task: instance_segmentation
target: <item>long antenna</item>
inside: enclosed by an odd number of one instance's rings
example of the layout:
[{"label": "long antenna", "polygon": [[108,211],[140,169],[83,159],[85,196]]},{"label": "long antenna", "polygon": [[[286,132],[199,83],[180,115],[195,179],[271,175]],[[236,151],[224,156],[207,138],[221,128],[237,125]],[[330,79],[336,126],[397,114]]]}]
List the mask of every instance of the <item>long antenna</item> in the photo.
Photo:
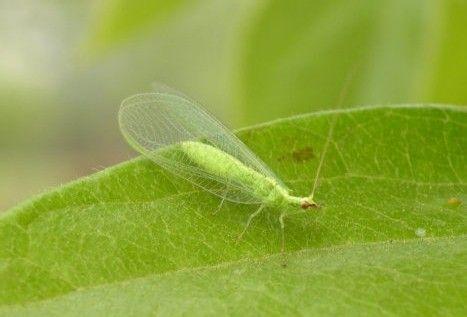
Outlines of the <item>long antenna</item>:
[{"label": "long antenna", "polygon": [[[310,200],[313,201],[314,195],[316,190],[318,186],[319,178],[323,165],[325,157],[329,147],[330,142],[333,136],[335,126],[337,121],[338,115],[334,114],[328,133],[328,134],[323,150],[317,170],[314,182],[310,196]],[[343,102],[348,93],[349,86],[351,81],[355,74],[356,68],[357,70],[356,64],[350,71],[346,77],[342,88],[337,99],[336,108],[342,107]]]}]

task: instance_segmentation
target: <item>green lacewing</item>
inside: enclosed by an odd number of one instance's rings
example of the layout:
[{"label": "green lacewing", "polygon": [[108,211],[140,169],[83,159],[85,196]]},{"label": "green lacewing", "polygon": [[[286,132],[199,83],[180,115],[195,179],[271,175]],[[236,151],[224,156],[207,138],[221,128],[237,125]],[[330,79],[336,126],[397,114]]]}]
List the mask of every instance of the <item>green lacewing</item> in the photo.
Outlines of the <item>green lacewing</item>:
[{"label": "green lacewing", "polygon": [[[254,217],[267,207],[281,210],[279,220],[282,230],[282,250],[284,250],[284,218],[318,206],[313,197],[324,155],[322,155],[311,196],[300,197],[292,195],[288,187],[250,149],[222,124],[191,99],[179,93],[163,91],[159,92],[137,94],[124,100],[119,111],[119,125],[124,136],[130,145],[136,150],[170,172],[221,198],[236,203],[259,205],[258,209],[250,215],[244,229],[239,238],[243,236]],[[323,154],[325,153],[330,139],[329,135]]]}]

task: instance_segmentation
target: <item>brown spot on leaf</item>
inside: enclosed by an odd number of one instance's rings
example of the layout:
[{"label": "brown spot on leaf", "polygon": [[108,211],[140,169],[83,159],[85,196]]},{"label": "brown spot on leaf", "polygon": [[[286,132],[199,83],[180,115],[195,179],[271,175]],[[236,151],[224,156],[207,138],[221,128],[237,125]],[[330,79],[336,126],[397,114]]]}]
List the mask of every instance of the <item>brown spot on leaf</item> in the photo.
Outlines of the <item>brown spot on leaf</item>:
[{"label": "brown spot on leaf", "polygon": [[313,150],[311,146],[307,146],[299,149],[296,149],[278,158],[279,161],[290,160],[292,160],[299,163],[303,163],[312,159],[315,157]]},{"label": "brown spot on leaf", "polygon": [[303,148],[295,150],[292,153],[292,157],[295,161],[300,162],[304,162],[314,158],[314,156],[313,149],[309,146]]}]

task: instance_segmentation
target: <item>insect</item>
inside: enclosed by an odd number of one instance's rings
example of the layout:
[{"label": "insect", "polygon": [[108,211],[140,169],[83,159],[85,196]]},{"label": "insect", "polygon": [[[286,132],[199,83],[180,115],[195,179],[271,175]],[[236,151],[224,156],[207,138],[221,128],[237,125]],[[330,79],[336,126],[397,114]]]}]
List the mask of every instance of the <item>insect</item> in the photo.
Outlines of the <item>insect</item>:
[{"label": "insect", "polygon": [[[124,136],[133,148],[165,169],[222,198],[221,206],[225,200],[237,203],[259,205],[258,209],[249,216],[244,229],[240,234],[239,239],[245,234],[253,219],[267,207],[280,210],[279,222],[282,230],[282,242],[281,251],[285,250],[284,227],[284,218],[294,215],[318,206],[313,197],[317,184],[317,176],[310,196],[301,197],[293,196],[285,184],[250,150],[230,131],[194,101],[178,93],[161,91],[152,93],[137,94],[126,99],[122,102],[119,114],[119,125]],[[322,156],[317,175],[322,165],[324,156]],[[326,151],[329,141],[329,136],[324,151]]]}]

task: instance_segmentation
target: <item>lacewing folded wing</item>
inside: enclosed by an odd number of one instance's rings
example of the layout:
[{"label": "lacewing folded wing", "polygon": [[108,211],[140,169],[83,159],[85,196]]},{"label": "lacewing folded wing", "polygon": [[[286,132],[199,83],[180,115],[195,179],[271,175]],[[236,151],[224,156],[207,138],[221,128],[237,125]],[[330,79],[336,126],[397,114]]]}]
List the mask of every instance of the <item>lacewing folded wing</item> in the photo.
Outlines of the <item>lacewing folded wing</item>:
[{"label": "lacewing folded wing", "polygon": [[230,201],[249,204],[262,203],[261,197],[255,197],[252,185],[229,177],[216,175],[196,165],[183,151],[177,150],[177,145],[187,141],[196,141],[205,143],[235,158],[247,167],[266,177],[273,179],[279,184],[285,188],[285,186],[272,171],[233,134],[224,126],[200,107],[195,102],[180,94],[167,92],[138,94],[126,99],[122,102],[119,114],[119,123],[122,132],[132,147],[167,170],[193,183],[198,186]]}]

